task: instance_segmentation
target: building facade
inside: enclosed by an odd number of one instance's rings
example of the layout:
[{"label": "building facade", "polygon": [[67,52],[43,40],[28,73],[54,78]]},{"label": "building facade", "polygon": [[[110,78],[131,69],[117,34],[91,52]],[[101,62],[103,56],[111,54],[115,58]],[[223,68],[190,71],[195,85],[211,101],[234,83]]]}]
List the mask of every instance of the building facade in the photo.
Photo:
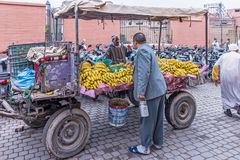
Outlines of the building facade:
[{"label": "building facade", "polygon": [[[140,32],[144,33],[146,36],[147,42],[151,43],[152,44],[158,44],[159,39],[160,27],[160,22],[148,21],[144,20],[140,21],[136,20],[122,20],[120,23],[120,33],[121,41],[124,43],[132,43],[132,39],[135,33]],[[171,40],[169,26],[169,21],[164,21],[162,27],[162,35],[161,42],[164,43],[171,43]]]},{"label": "building facade", "polygon": [[[192,47],[196,45],[204,47],[206,42],[205,41],[205,16],[201,16],[197,17],[192,17],[181,21],[179,20],[163,21],[161,43],[164,44],[180,45]],[[208,30],[208,43],[211,48],[211,44],[214,38],[218,38],[217,39],[220,43],[222,38],[223,45],[229,38],[231,43],[236,43],[240,38],[240,9],[233,9],[225,11],[225,16],[221,18],[217,13],[209,13]],[[123,42],[130,42],[133,35],[137,32],[142,32],[146,34],[148,42],[154,44],[158,44],[159,38],[159,22],[139,21],[121,21],[120,29],[121,37]]]},{"label": "building facade", "polygon": [[[191,20],[182,20],[181,22],[177,20],[175,21],[167,21],[169,20],[163,21],[162,28],[161,44],[162,44],[185,45],[191,47],[197,44],[201,46],[205,45],[205,24],[204,17],[192,17]],[[159,39],[160,27],[160,22],[151,22],[144,20],[146,21],[121,21],[120,34],[121,32],[121,40],[124,42],[131,42],[132,40],[133,35],[137,32],[142,32],[146,35],[147,41],[148,42],[152,44],[158,44]]]},{"label": "building facade", "polygon": [[[8,2],[0,0],[0,52],[6,50],[9,45],[14,44],[28,43],[41,42],[45,41],[46,13],[46,4],[26,3]],[[146,34],[148,43],[158,44],[159,38],[159,30],[160,22],[141,21],[126,21],[94,20],[84,21],[86,20],[79,20],[79,41],[86,39],[86,43],[94,46],[99,43],[106,45],[111,43],[111,35],[118,35],[123,43],[131,43],[133,35],[137,32],[142,32]],[[172,21],[164,21],[162,27],[162,37],[161,41],[163,44],[184,45],[191,47],[195,45],[201,46],[205,46],[205,20],[203,16],[201,17],[191,17],[191,19],[179,21],[180,20]],[[224,43],[229,37],[232,43],[240,39],[240,9],[234,9],[232,10],[227,10],[227,18],[221,21],[218,14],[211,13],[209,17],[209,38],[208,40],[209,46],[215,36],[220,42],[221,36]],[[58,36],[57,40],[70,41],[75,42],[75,23],[74,19],[66,19],[58,21]],[[53,26],[52,31],[52,39],[56,40],[55,30]],[[52,25],[56,24],[53,20]]]},{"label": "building facade", "polygon": [[[95,20],[88,20],[90,21],[83,20],[79,20],[79,39],[80,43],[83,39],[85,39],[87,44],[90,45],[94,46],[97,44],[101,44],[106,45],[111,43],[111,36],[114,35],[120,35],[120,23],[119,21],[103,20],[105,21]],[[63,20],[63,41],[70,41],[74,43],[75,41],[75,20],[73,19],[67,19]]]},{"label": "building facade", "polygon": [[202,46],[202,47],[205,46],[205,17],[203,16],[199,16],[201,17],[191,17],[191,19],[181,21],[171,21],[170,28],[171,28],[172,38],[172,44],[175,45],[182,45],[192,47],[195,45]]},{"label": "building facade", "polygon": [[0,52],[1,52],[7,49],[9,45],[14,44],[28,43],[39,42],[43,42],[45,39],[45,4],[26,3],[8,2],[4,1],[0,1]]}]

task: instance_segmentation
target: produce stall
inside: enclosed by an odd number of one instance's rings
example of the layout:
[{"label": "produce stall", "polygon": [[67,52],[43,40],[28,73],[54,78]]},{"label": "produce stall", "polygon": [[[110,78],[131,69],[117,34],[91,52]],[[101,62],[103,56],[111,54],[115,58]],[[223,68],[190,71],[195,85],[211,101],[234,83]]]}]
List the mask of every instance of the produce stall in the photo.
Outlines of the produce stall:
[{"label": "produce stall", "polygon": [[[108,66],[102,62],[98,62],[95,64],[91,64],[90,62],[84,61],[80,67],[80,90],[81,94],[94,98],[95,98],[99,95],[104,93],[108,93],[131,90],[133,86],[133,81],[132,77],[133,73],[133,64],[124,64],[122,63]],[[158,57],[158,62],[159,66],[167,84],[167,91],[169,94],[177,90],[183,89],[187,89],[187,80],[190,78],[196,78],[200,73],[200,69],[194,64],[190,62],[183,62],[173,59],[162,59]]]},{"label": "produce stall", "polygon": [[[44,126],[43,135],[42,140],[50,154],[54,155],[56,158],[65,159],[73,156],[82,151],[89,139],[91,131],[91,124],[89,115],[81,109],[81,105],[77,98],[81,93],[92,92],[99,94],[105,92],[113,92],[123,90],[128,92],[129,98],[134,104],[132,89],[132,76],[133,66],[126,64],[118,64],[108,67],[103,63],[100,62],[93,65],[87,62],[83,62],[79,55],[78,26],[78,18],[89,20],[92,19],[109,19],[113,21],[122,19],[139,20],[141,19],[161,21],[165,19],[171,19],[186,18],[193,15],[201,15],[206,14],[206,11],[201,9],[175,9],[151,7],[140,7],[117,5],[99,1],[76,0],[64,2],[62,6],[56,10],[55,17],[68,18],[75,18],[76,35],[75,50],[73,54],[71,49],[62,52],[61,48],[47,48],[46,43],[43,49],[36,48],[29,52],[28,50],[28,60],[34,62],[41,62],[34,66],[35,71],[30,69],[22,71],[22,74],[18,73],[15,77],[18,79],[17,84],[21,84],[23,79],[28,81],[34,79],[32,72],[37,72],[35,80],[40,80],[40,88],[36,90],[31,87],[26,90],[22,90],[12,86],[12,90],[22,94],[17,94],[11,97],[11,101],[0,100],[0,115],[8,117],[22,120],[27,124],[36,128]],[[184,90],[186,86],[184,82],[188,73],[197,73],[197,70],[187,71],[183,69],[189,69],[187,63],[183,65],[174,61],[164,62],[165,63],[173,63],[179,67],[177,68],[165,66],[165,78],[168,85],[168,93],[165,111],[166,118],[173,127],[179,129],[185,128],[191,125],[196,113],[196,104],[193,96]],[[50,51],[59,53],[60,55],[45,54]],[[163,63],[164,60],[159,59],[159,64]],[[53,76],[51,75],[56,72],[59,73]],[[74,72],[76,73],[74,78],[72,77]],[[68,76],[64,77],[63,72]],[[39,52],[44,54],[34,54]],[[75,69],[71,68],[75,64]],[[30,67],[33,67],[30,62]],[[29,75],[30,77],[24,75]]]}]

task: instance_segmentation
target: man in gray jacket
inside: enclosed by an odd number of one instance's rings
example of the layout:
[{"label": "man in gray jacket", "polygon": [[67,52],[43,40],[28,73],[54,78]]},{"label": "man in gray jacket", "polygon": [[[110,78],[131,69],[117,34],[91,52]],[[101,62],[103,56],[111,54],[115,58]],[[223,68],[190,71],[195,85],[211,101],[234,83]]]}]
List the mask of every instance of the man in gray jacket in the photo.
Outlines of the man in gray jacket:
[{"label": "man in gray jacket", "polygon": [[150,154],[150,147],[153,146],[157,149],[161,149],[161,145],[163,144],[163,113],[165,101],[165,95],[167,90],[165,81],[163,76],[160,71],[159,66],[157,62],[157,58],[154,53],[152,49],[146,42],[146,36],[142,33],[136,33],[133,38],[133,42],[134,48],[138,48],[136,57],[134,63],[134,72],[133,76],[134,84],[134,97],[139,101],[146,101],[148,107],[149,115],[148,117],[140,117],[140,139],[141,143],[137,146],[129,147],[129,151],[133,153],[142,154]]}]

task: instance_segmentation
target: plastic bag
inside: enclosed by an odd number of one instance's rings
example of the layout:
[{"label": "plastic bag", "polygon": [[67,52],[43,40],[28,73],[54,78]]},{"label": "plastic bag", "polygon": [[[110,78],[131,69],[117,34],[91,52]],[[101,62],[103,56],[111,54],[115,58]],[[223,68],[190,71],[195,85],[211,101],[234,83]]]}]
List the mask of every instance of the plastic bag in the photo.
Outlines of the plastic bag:
[{"label": "plastic bag", "polygon": [[15,81],[14,80],[14,84],[16,85],[16,87],[23,89],[30,89],[33,85],[34,87],[35,77],[35,71],[29,68],[25,68],[23,71],[18,74]]},{"label": "plastic bag", "polygon": [[110,66],[109,69],[111,73],[118,72],[120,69],[125,68],[127,67],[123,66]]},{"label": "plastic bag", "polygon": [[96,98],[96,95],[95,90],[86,90],[86,88],[85,87],[81,87],[80,89],[80,93],[84,95],[88,96],[92,98]]}]

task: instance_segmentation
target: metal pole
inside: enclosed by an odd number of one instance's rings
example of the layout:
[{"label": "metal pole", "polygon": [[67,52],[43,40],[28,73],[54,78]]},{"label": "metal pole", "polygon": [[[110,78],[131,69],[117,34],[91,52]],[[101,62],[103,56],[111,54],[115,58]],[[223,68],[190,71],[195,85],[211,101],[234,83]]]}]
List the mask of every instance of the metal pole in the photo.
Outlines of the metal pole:
[{"label": "metal pole", "polygon": [[78,22],[78,11],[75,11],[75,33],[76,31],[75,39],[76,37],[75,42],[75,47],[76,47],[75,49],[78,53],[79,49],[79,32],[78,25],[79,27]]},{"label": "metal pole", "polygon": [[158,47],[158,53],[160,53],[160,47],[161,43],[162,29],[162,19],[160,22],[159,32],[159,36]]},{"label": "metal pole", "polygon": [[205,13],[205,45],[206,49],[205,47],[206,56],[205,58],[207,66],[208,64],[208,13],[209,12]]},{"label": "metal pole", "polygon": [[[238,27],[240,26],[236,25],[236,29],[235,34],[236,34],[235,37],[236,45],[238,42]],[[235,22],[235,24],[236,24],[236,23]]]},{"label": "metal pole", "polygon": [[59,41],[58,40],[58,18],[56,18],[55,21],[56,21],[55,26],[56,24],[55,37],[55,42]]},{"label": "metal pole", "polygon": [[222,3],[219,4],[220,14],[220,21],[221,35],[221,47],[223,43],[223,21],[222,8]]},{"label": "metal pole", "polygon": [[52,19],[51,14],[51,5],[49,1],[46,2],[47,10],[47,25],[48,29],[47,27],[48,31],[47,40],[48,42],[52,42],[52,34],[51,36],[52,33],[51,28],[52,30],[51,25],[51,17]]},{"label": "metal pole", "polygon": [[75,60],[76,74],[75,74],[77,81],[76,79],[77,85],[77,95],[79,95],[80,91],[80,80],[79,75],[80,71],[79,66],[80,62],[79,51],[79,30],[78,26],[79,28],[78,21],[78,8],[76,5],[75,10],[75,32],[76,36],[75,39],[76,37],[75,42]]}]

